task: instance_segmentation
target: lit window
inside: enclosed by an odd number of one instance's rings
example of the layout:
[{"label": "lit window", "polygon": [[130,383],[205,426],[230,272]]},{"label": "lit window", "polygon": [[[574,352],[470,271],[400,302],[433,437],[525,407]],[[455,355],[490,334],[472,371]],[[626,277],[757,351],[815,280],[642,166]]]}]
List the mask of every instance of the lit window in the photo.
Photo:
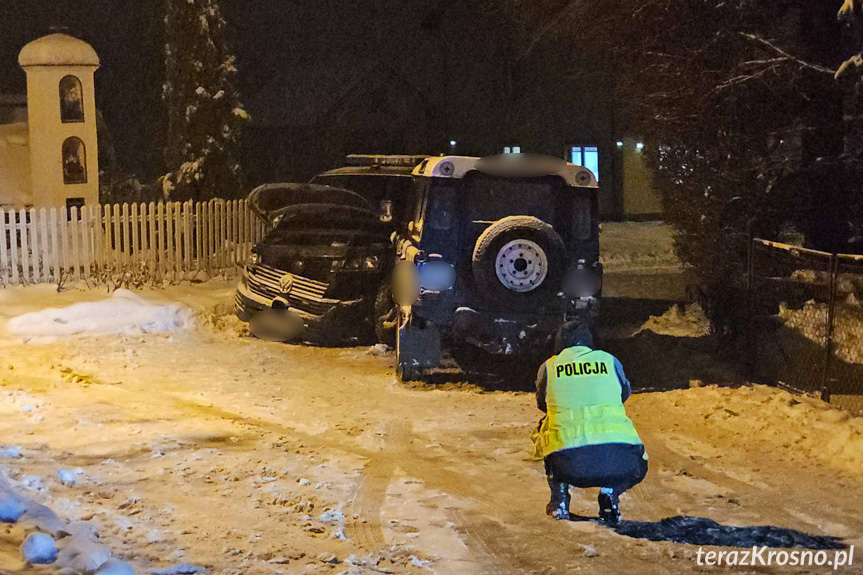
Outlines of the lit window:
[{"label": "lit window", "polygon": [[79,184],[87,182],[86,148],[82,140],[76,137],[70,137],[63,142],[62,149],[63,175],[65,184]]},{"label": "lit window", "polygon": [[509,154],[511,153],[516,154],[521,153],[521,149],[520,145],[511,145],[509,146],[505,146],[503,150],[504,155],[505,154]]},{"label": "lit window", "polygon": [[570,148],[569,161],[574,164],[585,167],[591,171],[599,182],[599,154],[597,146],[572,146]]},{"label": "lit window", "polygon": [[65,77],[60,81],[59,88],[61,119],[62,123],[75,123],[84,121],[83,93],[82,85],[79,79],[74,76],[70,75]]},{"label": "lit window", "polygon": [[511,147],[507,146],[505,147],[503,152],[504,154],[508,154],[512,153],[512,151]]}]

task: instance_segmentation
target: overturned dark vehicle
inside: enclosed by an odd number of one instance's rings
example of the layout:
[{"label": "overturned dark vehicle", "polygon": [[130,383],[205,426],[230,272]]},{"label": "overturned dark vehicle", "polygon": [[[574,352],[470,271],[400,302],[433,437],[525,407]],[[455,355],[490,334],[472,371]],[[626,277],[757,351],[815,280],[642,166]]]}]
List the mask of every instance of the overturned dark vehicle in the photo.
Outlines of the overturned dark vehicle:
[{"label": "overturned dark vehicle", "polygon": [[390,214],[381,214],[380,208],[362,196],[349,190],[322,185],[285,183],[263,185],[252,191],[248,200],[251,208],[272,230],[252,250],[236,292],[235,313],[241,320],[254,322],[260,312],[268,312],[261,317],[284,319],[286,325],[299,325],[299,329],[282,331],[283,335],[267,338],[278,340],[301,339],[308,342],[329,345],[362,342],[373,338],[373,312],[376,293],[383,279],[391,270],[392,254]]}]

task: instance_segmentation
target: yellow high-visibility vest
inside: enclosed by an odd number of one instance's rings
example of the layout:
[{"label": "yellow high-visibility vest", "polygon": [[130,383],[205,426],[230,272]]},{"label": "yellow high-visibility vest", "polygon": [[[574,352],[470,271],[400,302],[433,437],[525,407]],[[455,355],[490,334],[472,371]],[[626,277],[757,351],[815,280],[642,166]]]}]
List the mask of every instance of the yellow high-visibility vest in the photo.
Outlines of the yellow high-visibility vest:
[{"label": "yellow high-visibility vest", "polygon": [[609,443],[642,444],[633,424],[626,414],[623,405],[620,383],[615,372],[613,356],[605,352],[584,347],[571,347],[546,361],[547,383],[546,401],[547,415],[536,437],[536,455],[543,457],[560,450],[584,446]]}]

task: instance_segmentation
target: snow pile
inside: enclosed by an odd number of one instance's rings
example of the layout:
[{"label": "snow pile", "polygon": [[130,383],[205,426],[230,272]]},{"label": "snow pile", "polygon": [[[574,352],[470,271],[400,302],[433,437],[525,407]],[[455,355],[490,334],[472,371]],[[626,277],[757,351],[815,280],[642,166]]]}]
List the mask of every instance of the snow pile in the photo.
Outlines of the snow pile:
[{"label": "snow pile", "polygon": [[15,446],[4,447],[0,446],[0,459],[6,459],[21,458],[23,455],[19,447]]},{"label": "snow pile", "polygon": [[706,430],[719,427],[741,438],[757,438],[758,443],[770,445],[775,449],[789,452],[789,457],[803,461],[816,461],[825,467],[859,473],[863,466],[863,417],[855,417],[814,397],[795,395],[786,391],[766,386],[756,385],[751,387],[731,388],[708,387],[657,394],[656,401],[670,402],[680,414],[690,417]]},{"label": "snow pile", "polygon": [[93,573],[112,558],[111,550],[99,543],[87,533],[80,533],[60,540],[61,549],[58,554],[57,562],[60,567],[72,569],[76,573]]},{"label": "snow pile", "polygon": [[133,569],[129,564],[115,558],[111,558],[105,562],[96,570],[94,575],[135,575]]},{"label": "snow pile", "polygon": [[28,562],[34,564],[48,564],[52,563],[57,559],[58,551],[54,539],[47,534],[35,532],[28,535],[21,547],[21,553]]},{"label": "snow pile", "polygon": [[57,471],[57,476],[60,483],[66,486],[71,486],[76,485],[79,481],[77,476],[83,474],[83,470],[79,468],[73,470],[61,469]]},{"label": "snow pile", "polygon": [[27,511],[26,501],[7,488],[4,488],[4,484],[0,482],[0,522],[11,523],[17,522],[20,517]]},{"label": "snow pile", "polygon": [[153,575],[192,575],[205,572],[206,570],[201,566],[185,563],[174,566],[160,569],[153,569],[149,572]]},{"label": "snow pile", "polygon": [[51,308],[18,316],[9,320],[5,328],[8,333],[29,338],[39,337],[92,336],[119,334],[161,333],[190,329],[194,324],[192,309],[180,304],[156,305],[146,301],[129,290],[119,289],[109,298],[101,301],[76,303],[64,308]]},{"label": "snow pile", "polygon": [[209,306],[197,310],[197,318],[200,324],[218,334],[226,335],[232,337],[249,337],[249,325],[238,318],[235,314],[232,305],[221,303]]},{"label": "snow pile", "polygon": [[64,570],[69,569],[76,573],[100,573],[104,575],[133,575],[133,569],[128,565],[119,561],[112,561],[112,553],[108,548],[98,542],[98,534],[94,525],[85,522],[72,526],[67,525],[53,510],[17,493],[13,488],[13,484],[0,475],[0,522],[21,524],[27,534],[20,547],[22,558],[32,564],[54,564],[59,569]]},{"label": "snow pile", "polygon": [[646,331],[651,331],[660,335],[666,335],[676,337],[685,337],[696,338],[708,335],[710,331],[709,321],[699,304],[692,304],[682,309],[675,304],[661,316],[651,316],[633,335]]}]

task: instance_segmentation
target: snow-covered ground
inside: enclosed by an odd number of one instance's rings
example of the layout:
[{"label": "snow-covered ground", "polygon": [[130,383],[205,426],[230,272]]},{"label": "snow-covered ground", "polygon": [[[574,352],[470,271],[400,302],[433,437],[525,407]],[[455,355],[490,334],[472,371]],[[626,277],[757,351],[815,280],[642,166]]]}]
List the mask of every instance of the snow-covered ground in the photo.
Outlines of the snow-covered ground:
[{"label": "snow-covered ground", "polygon": [[642,271],[649,269],[656,271],[669,271],[679,269],[681,264],[674,251],[673,228],[664,222],[656,221],[646,222],[603,222],[600,235],[601,253],[601,261],[607,271],[637,270]]},{"label": "snow-covered ground", "polygon": [[673,227],[661,222],[603,222],[600,237],[600,258],[605,270],[603,296],[608,297],[676,302],[690,300],[689,287],[692,282],[691,272],[683,266],[674,251]]},{"label": "snow-covered ground", "polygon": [[[361,348],[331,349],[269,343],[246,337],[244,326],[231,315],[232,284],[216,282],[137,292],[145,309],[170,309],[193,315],[166,331],[141,329],[137,316],[107,318],[115,334],[2,335],[0,345],[0,505],[28,512],[0,532],[0,574],[57,573],[63,566],[81,572],[111,556],[142,573],[204,570],[213,574],[452,574],[673,573],[702,571],[695,561],[697,545],[744,546],[766,542],[826,547],[863,542],[863,421],[815,400],[760,386],[720,388],[695,380],[690,389],[635,395],[626,406],[648,447],[651,469],[645,482],[622,497],[625,522],[615,531],[591,521],[554,522],[543,514],[548,492],[540,463],[529,460],[530,434],[540,416],[530,393],[486,392],[469,385],[403,386],[393,376],[393,355]],[[58,293],[51,285],[0,290],[0,331],[16,316],[90,301],[113,309],[110,293],[74,289]],[[643,328],[677,336],[699,336],[703,323],[692,307],[656,316]],[[19,548],[34,531],[54,533],[59,558],[48,566],[27,566]],[[571,510],[579,516],[596,517],[596,491],[575,491]],[[820,572],[786,567],[776,573]],[[664,362],[659,351],[643,361]],[[50,317],[69,318],[70,310]]]}]

